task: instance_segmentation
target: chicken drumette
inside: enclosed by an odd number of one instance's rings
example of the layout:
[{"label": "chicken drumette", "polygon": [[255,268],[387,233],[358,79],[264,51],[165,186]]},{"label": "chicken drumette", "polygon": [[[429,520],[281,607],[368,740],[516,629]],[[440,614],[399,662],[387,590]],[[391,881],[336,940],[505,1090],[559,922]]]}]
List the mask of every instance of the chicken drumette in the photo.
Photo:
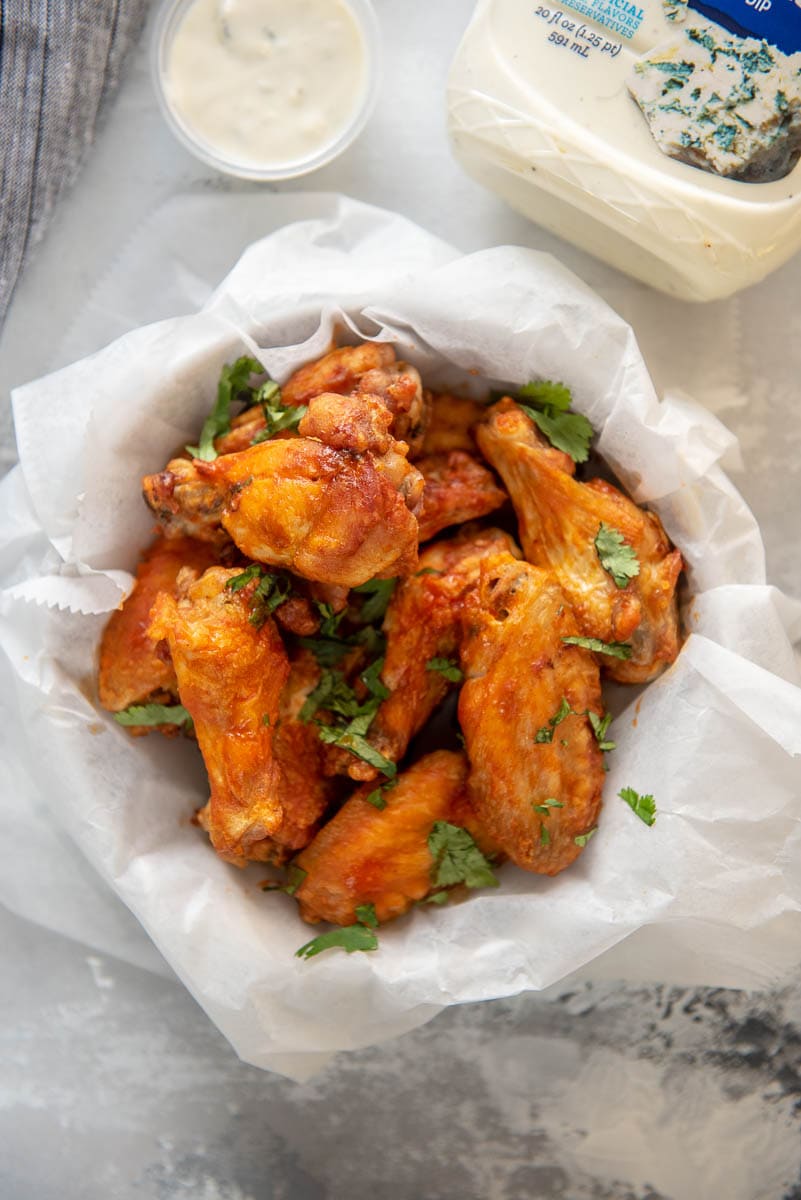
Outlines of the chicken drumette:
[{"label": "chicken drumette", "polygon": [[218,545],[222,536],[229,535],[241,552],[254,561],[288,569],[308,579],[351,588],[377,576],[401,574],[415,568],[418,533],[416,517],[422,497],[423,477],[407,462],[405,444],[396,442],[388,431],[392,416],[380,400],[365,395],[354,399],[322,395],[311,401],[296,438],[265,442],[240,453],[221,456],[211,462],[179,459],[169,463],[166,471],[144,479],[144,496],[168,534],[190,533]]}]

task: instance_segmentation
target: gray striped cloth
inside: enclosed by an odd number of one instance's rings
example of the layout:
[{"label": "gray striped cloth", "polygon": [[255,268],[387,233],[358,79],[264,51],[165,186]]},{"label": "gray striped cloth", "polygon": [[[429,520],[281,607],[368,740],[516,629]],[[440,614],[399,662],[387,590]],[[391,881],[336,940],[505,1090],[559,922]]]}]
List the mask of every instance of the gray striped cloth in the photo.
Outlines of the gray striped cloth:
[{"label": "gray striped cloth", "polygon": [[127,53],[140,35],[150,0],[0,0],[2,19],[0,47],[0,325],[3,320],[20,270],[46,227],[58,198],[74,181],[89,148],[106,100],[118,81]]}]

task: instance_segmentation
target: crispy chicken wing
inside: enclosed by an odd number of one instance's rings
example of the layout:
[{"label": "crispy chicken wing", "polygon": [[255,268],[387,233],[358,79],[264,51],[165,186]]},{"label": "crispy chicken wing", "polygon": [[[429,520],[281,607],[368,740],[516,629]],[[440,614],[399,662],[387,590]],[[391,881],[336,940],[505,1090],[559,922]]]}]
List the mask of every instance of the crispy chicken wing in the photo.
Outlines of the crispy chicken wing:
[{"label": "crispy chicken wing", "polygon": [[[600,479],[580,484],[563,469],[564,454],[543,444],[526,415],[505,400],[495,407],[476,434],[482,452],[503,478],[519,519],[522,546],[528,561],[554,571],[575,612],[581,635],[607,642],[627,642],[632,648],[631,657],[625,661],[603,656],[606,673],[619,682],[645,682],[676,657],[679,645],[676,585],[682,566],[681,554],[672,548],[657,516],[638,507],[618,489]],[[620,535],[636,553],[640,572],[621,589],[603,566],[594,542],[603,524]]]},{"label": "crispy chicken wing", "polygon": [[437,454],[418,459],[415,464],[425,479],[422,513],[418,519],[421,544],[449,526],[477,519],[495,510],[506,501],[507,496],[497,485],[491,472],[473,456],[461,451],[452,451],[446,454]]},{"label": "crispy chicken wing", "polygon": [[384,792],[385,808],[379,810],[366,800],[372,785],[366,785],[355,793],[317,835],[296,861],[307,874],[295,894],[303,917],[310,922],[322,920],[345,926],[357,922],[356,907],[373,903],[379,923],[401,915],[435,888],[432,879],[433,860],[426,841],[436,821],[462,825],[471,824],[473,836],[477,838],[476,821],[465,805],[466,760],[462,754],[441,750],[427,755],[399,776],[395,787]]},{"label": "crispy chicken wing", "polygon": [[[453,685],[442,672],[431,667],[432,660],[456,660],[461,633],[462,608],[468,592],[477,585],[482,559],[500,551],[519,553],[509,535],[497,529],[478,530],[468,527],[455,537],[429,546],[420,556],[418,573],[399,582],[388,607],[382,628],[387,640],[381,679],[391,695],[380,704],[367,736],[370,744],[393,763],[402,759],[412,737],[419,731]],[[332,745],[326,756],[326,769],[363,780],[376,778],[377,769]]]},{"label": "crispy chicken wing", "polygon": [[[160,539],[144,555],[138,567],[134,588],[121,607],[111,615],[101,640],[98,685],[100,705],[113,712],[119,712],[134,704],[141,704],[151,700],[168,700],[176,696],[175,673],[169,661],[159,655],[147,633],[151,609],[160,591],[175,594],[177,576],[185,566],[201,572],[215,562],[213,547],[190,538]],[[154,727],[135,727],[131,732],[143,733]]]},{"label": "crispy chicken wing", "polygon": [[409,445],[409,456],[413,458],[421,452],[429,417],[430,402],[428,393],[424,391],[419,373],[412,365],[402,362],[392,363],[364,372],[352,393],[355,396],[371,394],[379,397],[392,415],[391,432],[396,439],[404,441]]},{"label": "crispy chicken wing", "polygon": [[[367,375],[373,375],[373,383],[382,399],[396,417],[398,427],[392,431],[398,440],[405,440],[410,427],[409,417],[420,419],[414,409],[413,397],[409,395],[408,375],[402,365],[395,363],[395,350],[385,343],[367,343],[332,350],[321,358],[300,368],[287,381],[280,390],[283,406],[292,407],[307,405],[314,397],[327,393],[346,395],[358,390],[372,392],[373,387],[361,388],[361,381]],[[260,406],[254,406],[233,419],[230,431],[214,440],[218,455],[242,451],[250,446],[254,436],[265,427],[265,416]],[[422,399],[420,405],[420,417],[422,413]]]},{"label": "crispy chicken wing", "polygon": [[447,393],[433,393],[431,397],[430,418],[421,450],[424,455],[441,454],[457,450],[473,453],[475,449],[475,441],[472,431],[475,425],[486,416],[486,406],[472,400]]},{"label": "crispy chicken wing", "polygon": [[[185,531],[188,524],[196,534],[218,541],[220,523],[243,554],[255,561],[288,569],[308,579],[352,588],[374,577],[406,573],[415,567],[418,530],[417,519],[424,480],[405,458],[405,447],[387,434],[387,411],[380,401],[363,395],[344,418],[335,418],[329,396],[322,395],[311,402],[298,438],[265,442],[240,453],[223,455],[211,462],[174,460],[163,473],[144,479],[144,496],[168,534]],[[333,438],[333,447],[317,439],[322,435]]]},{"label": "crispy chicken wing", "polygon": [[[469,797],[481,823],[520,868],[552,876],[567,867],[580,853],[583,839],[594,828],[599,814],[604,773],[602,758],[586,710],[603,715],[598,666],[590,652],[561,640],[578,632],[575,620],[562,589],[551,574],[503,553],[482,563],[480,583],[467,600],[464,617],[466,634],[460,655],[465,678],[459,698],[458,713],[470,762]],[[569,705],[571,715],[564,715],[563,700]]]},{"label": "crispy chicken wing", "polygon": [[[309,839],[328,799],[327,786],[317,772],[317,747],[286,709],[298,707],[316,677],[308,669],[291,683],[291,699],[284,697],[291,666],[274,623],[269,617],[260,628],[251,623],[249,587],[233,592],[225,586],[238,572],[214,566],[197,579],[191,572],[179,578],[179,598],[161,591],[154,606],[148,636],[167,643],[178,681],[179,698],[192,717],[210,782],[210,799],[201,819],[218,854],[238,866],[249,860],[280,862]],[[275,731],[282,714],[281,739]]]}]

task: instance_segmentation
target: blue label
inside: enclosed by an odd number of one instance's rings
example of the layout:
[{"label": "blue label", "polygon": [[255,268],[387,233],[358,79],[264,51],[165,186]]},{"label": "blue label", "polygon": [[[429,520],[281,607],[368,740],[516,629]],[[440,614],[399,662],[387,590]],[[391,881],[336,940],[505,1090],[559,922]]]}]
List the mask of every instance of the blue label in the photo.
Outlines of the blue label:
[{"label": "blue label", "polygon": [[787,54],[792,54],[801,50],[801,0],[713,0],[709,3],[698,0],[689,0],[689,7],[741,37],[753,37],[767,42]]}]

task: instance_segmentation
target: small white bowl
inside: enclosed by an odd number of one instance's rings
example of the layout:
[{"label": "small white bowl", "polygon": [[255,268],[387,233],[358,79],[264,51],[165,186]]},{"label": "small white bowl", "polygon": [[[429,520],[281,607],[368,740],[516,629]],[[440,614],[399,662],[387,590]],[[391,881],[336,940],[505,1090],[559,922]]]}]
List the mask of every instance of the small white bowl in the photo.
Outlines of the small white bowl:
[{"label": "small white bowl", "polygon": [[361,99],[351,119],[336,138],[314,153],[287,163],[255,165],[236,161],[204,139],[183,119],[172,105],[166,84],[169,55],[172,40],[184,17],[197,0],[166,0],[157,16],[151,47],[151,70],[157,98],[164,117],[173,134],[196,158],[226,174],[254,181],[275,182],[305,175],[331,162],[348,148],[363,129],[374,107],[378,91],[380,59],[380,36],[378,23],[371,0],[342,0],[358,25],[364,41],[366,81]]}]

